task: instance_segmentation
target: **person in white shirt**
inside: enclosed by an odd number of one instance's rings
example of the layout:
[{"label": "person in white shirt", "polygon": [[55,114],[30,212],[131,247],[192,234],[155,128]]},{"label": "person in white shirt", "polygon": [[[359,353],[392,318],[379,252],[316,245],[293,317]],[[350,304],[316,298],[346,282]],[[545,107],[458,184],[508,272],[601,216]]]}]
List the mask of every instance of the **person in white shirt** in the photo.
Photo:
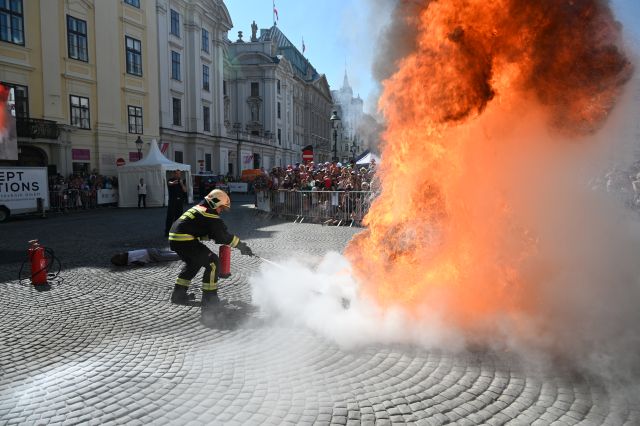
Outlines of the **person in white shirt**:
[{"label": "person in white shirt", "polygon": [[137,185],[138,199],[138,208],[140,208],[142,203],[145,209],[146,207],[146,202],[147,188],[143,178],[141,178],[139,184]]}]

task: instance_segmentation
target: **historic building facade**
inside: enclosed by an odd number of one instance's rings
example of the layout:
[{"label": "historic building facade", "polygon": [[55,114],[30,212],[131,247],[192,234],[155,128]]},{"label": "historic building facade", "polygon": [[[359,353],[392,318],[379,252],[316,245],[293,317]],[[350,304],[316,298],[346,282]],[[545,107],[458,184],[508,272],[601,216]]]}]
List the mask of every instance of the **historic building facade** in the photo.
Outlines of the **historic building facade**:
[{"label": "historic building facade", "polygon": [[50,166],[50,170],[64,174],[97,169],[100,173],[115,174],[117,161],[136,161],[138,157],[135,141],[139,136],[145,140],[159,137],[156,11],[154,1],[146,0],[99,1],[94,0],[13,0],[1,8],[2,20],[9,26],[0,32],[0,82],[10,87],[17,121],[19,160],[8,164],[39,166]]},{"label": "historic building facade", "polygon": [[331,156],[330,140],[331,136],[330,119],[332,102],[330,89],[325,76],[320,74],[276,26],[261,30],[258,36],[255,22],[252,26],[252,34],[245,40],[240,32],[236,41],[228,43],[224,74],[225,85],[224,102],[224,119],[226,135],[230,143],[226,149],[227,171],[233,174],[244,169],[259,168],[268,168],[301,162],[302,148],[309,145],[314,146],[314,156],[317,161],[329,161]]},{"label": "historic building facade", "polygon": [[194,173],[208,172],[221,173],[225,164],[222,160],[227,145],[223,120],[224,110],[223,56],[228,32],[232,24],[227,8],[221,0],[157,0],[158,39],[160,83],[160,123],[161,143],[167,157],[177,162],[190,164]]},{"label": "historic building facade", "polygon": [[346,69],[345,71],[343,86],[338,90],[332,91],[332,96],[334,103],[334,109],[340,117],[340,129],[338,133],[337,143],[335,143],[335,154],[341,162],[346,162],[355,157],[363,150],[363,141],[360,133],[360,129],[363,123],[364,109],[363,101],[359,95],[354,98],[352,89],[349,83]]},{"label": "historic building facade", "polygon": [[276,26],[258,31],[256,24],[247,40],[230,41],[228,35],[232,22],[224,2],[220,0],[13,0],[0,7],[2,27],[0,33],[0,82],[11,89],[10,100],[17,120],[19,160],[0,162],[9,165],[49,166],[52,173],[92,172],[115,176],[118,166],[140,159],[136,141],[143,142],[142,155],[152,138],[157,138],[167,158],[191,165],[193,171],[238,175],[245,169],[283,166],[301,161],[301,148],[312,145],[316,161],[330,161],[332,156],[331,114],[333,101],[327,81]]}]

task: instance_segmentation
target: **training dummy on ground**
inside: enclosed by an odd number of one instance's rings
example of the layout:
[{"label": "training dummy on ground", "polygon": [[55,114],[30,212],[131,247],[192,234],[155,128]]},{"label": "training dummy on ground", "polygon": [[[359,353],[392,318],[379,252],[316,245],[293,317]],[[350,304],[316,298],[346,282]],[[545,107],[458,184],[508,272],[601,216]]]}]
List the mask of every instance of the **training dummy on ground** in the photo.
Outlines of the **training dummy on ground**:
[{"label": "training dummy on ground", "polygon": [[202,314],[212,313],[214,317],[216,308],[221,304],[217,293],[217,287],[219,268],[219,258],[206,246],[199,241],[211,239],[217,243],[227,245],[239,249],[243,255],[253,256],[252,250],[236,236],[228,233],[226,226],[219,215],[225,210],[230,209],[231,201],[228,195],[222,190],[215,189],[206,196],[203,201],[189,209],[173,223],[169,233],[170,248],[176,252],[185,263],[177,279],[171,298],[172,303],[185,304],[190,300],[187,294],[188,287],[200,268],[204,268],[202,288]]},{"label": "training dummy on ground", "polygon": [[133,250],[126,252],[116,253],[111,259],[111,263],[117,266],[123,266],[134,265],[141,266],[148,263],[172,261],[178,260],[180,259],[177,253],[167,248],[160,249],[154,248],[147,249]]}]

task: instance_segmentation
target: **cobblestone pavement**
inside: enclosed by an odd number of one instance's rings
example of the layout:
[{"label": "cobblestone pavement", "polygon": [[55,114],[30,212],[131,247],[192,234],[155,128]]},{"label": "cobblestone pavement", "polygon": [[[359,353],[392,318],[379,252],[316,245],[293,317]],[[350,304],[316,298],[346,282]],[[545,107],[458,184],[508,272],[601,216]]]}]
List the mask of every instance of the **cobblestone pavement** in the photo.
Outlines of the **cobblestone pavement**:
[{"label": "cobblestone pavement", "polygon": [[[180,264],[175,262],[136,268],[113,268],[108,261],[113,253],[128,249],[166,246],[163,231],[164,209],[109,209],[43,219],[17,219],[0,227],[0,424],[288,424],[468,424],[556,425],[640,424],[638,408],[623,398],[613,398],[596,382],[557,373],[525,371],[510,357],[486,352],[457,355],[402,346],[369,347],[347,352],[307,330],[272,324],[252,308],[247,276],[258,267],[258,260],[232,255],[233,274],[220,291],[235,307],[228,323],[206,328],[199,322],[199,306],[175,306],[167,302]],[[226,220],[230,229],[245,237],[259,254],[275,257],[294,251],[320,256],[329,249],[340,249],[357,230],[268,220],[237,204]],[[18,269],[25,256],[28,239],[38,238],[63,261],[63,282],[42,293],[17,280]]]}]

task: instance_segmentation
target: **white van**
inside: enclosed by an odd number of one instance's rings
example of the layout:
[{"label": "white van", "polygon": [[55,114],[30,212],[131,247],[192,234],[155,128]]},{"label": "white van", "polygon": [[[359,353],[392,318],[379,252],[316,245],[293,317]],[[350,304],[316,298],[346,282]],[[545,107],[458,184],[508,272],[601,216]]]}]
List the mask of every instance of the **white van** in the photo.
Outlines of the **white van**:
[{"label": "white van", "polygon": [[49,195],[47,173],[47,168],[43,167],[0,167],[0,222],[5,222],[12,214],[17,214],[38,212],[38,198],[42,199],[42,208],[46,211],[49,207]]}]

